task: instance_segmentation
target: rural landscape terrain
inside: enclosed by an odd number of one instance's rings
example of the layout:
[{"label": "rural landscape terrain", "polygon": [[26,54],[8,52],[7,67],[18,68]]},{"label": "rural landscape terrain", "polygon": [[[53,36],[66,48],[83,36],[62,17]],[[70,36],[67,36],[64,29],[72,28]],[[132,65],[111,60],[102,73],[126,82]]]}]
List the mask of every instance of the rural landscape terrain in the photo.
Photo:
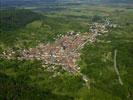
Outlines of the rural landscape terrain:
[{"label": "rural landscape terrain", "polygon": [[0,100],[132,100],[133,98],[133,0],[0,0]]}]

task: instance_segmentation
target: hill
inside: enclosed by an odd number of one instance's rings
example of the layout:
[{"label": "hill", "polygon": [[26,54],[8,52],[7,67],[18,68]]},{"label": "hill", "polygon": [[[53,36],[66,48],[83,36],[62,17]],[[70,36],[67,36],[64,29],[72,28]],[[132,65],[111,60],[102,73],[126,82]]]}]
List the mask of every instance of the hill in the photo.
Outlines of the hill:
[{"label": "hill", "polygon": [[40,19],[41,15],[40,15],[29,10],[19,9],[12,9],[14,8],[10,9],[0,10],[0,16],[1,14],[0,19],[0,23],[1,31],[7,31],[14,30],[18,28],[22,27],[31,22],[35,20]]},{"label": "hill", "polygon": [[[41,12],[41,15],[30,10],[18,9],[1,10],[2,18],[1,26],[0,41],[0,100],[89,100],[132,100],[133,96],[133,80],[132,76],[133,70],[133,47],[133,9],[122,6],[90,5],[87,4],[83,5],[75,5],[72,3],[64,2],[69,4],[66,6],[62,0],[64,9],[60,11],[57,10],[52,12]],[[108,27],[108,33],[101,33],[97,36],[96,41],[92,43],[88,42],[80,52],[80,58],[76,60],[76,64],[80,67],[79,70],[90,79],[90,91],[86,86],[82,78],[79,74],[73,74],[67,71],[65,71],[63,67],[55,64],[47,64],[37,59],[29,60],[31,59],[20,59],[21,54],[31,55],[29,53],[24,51],[30,50],[33,55],[37,53],[38,58],[38,54],[44,58],[43,53],[47,54],[49,47],[45,47],[44,50],[40,49],[37,45],[44,46],[43,44],[50,44],[61,37],[67,33],[72,32],[77,35],[75,39],[72,34],[70,34],[72,41],[76,39],[76,43],[82,39],[77,37],[84,33],[94,31],[91,29],[94,29],[96,33],[95,26],[100,24],[97,23],[104,23],[105,21],[109,23],[112,27]],[[15,53],[15,59],[7,59],[2,56],[7,54],[11,55]],[[116,65],[123,84],[122,86],[119,82],[119,79],[114,67]],[[66,53],[63,52],[68,59],[70,52]],[[54,59],[55,53],[51,53],[50,57]],[[66,41],[67,37],[65,37],[65,42],[63,45],[68,43]],[[117,56],[115,57],[115,52],[113,52],[117,50]],[[42,4],[42,7],[45,7],[45,4]],[[95,27],[90,28],[93,24]],[[100,25],[100,27],[105,27]],[[64,47],[67,48],[67,45]],[[62,7],[58,5],[56,6]],[[32,58],[33,56],[29,56]]]}]

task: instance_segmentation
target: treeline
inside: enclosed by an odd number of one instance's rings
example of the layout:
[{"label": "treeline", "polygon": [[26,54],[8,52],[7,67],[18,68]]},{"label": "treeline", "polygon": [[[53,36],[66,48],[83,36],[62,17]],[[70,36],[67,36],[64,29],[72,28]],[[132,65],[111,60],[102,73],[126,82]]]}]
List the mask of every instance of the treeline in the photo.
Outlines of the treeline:
[{"label": "treeline", "polygon": [[20,9],[10,8],[12,9],[8,9],[0,10],[0,30],[3,31],[10,31],[23,27],[27,24],[33,21],[41,18],[41,15],[37,13],[30,11],[31,10]]}]

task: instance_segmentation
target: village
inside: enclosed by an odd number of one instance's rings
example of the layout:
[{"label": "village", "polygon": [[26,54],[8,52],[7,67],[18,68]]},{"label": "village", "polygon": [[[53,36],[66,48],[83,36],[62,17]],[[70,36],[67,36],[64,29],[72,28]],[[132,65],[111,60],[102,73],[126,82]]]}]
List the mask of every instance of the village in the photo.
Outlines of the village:
[{"label": "village", "polygon": [[[53,65],[57,65],[62,66],[63,69],[69,72],[74,74],[77,73],[81,75],[84,81],[88,84],[88,80],[89,80],[86,76],[81,73],[80,72],[80,68],[77,64],[76,62],[80,57],[80,51],[84,46],[87,43],[91,43],[95,42],[98,35],[101,35],[108,32],[107,27],[112,27],[114,26],[107,21],[106,23],[93,23],[90,28],[89,32],[82,33],[78,32],[73,32],[75,31],[68,32],[64,35],[59,34],[57,39],[52,43],[41,43],[34,48],[25,49],[21,51],[19,56],[16,58],[19,60],[32,60],[36,59],[42,61],[43,67],[46,67],[46,65],[50,65],[52,64],[53,66],[51,70],[52,72],[52,69],[55,69],[55,66]],[[3,58],[9,59],[13,59],[15,54],[15,51],[10,50],[12,51],[8,52],[10,51],[4,51],[2,55]]]}]

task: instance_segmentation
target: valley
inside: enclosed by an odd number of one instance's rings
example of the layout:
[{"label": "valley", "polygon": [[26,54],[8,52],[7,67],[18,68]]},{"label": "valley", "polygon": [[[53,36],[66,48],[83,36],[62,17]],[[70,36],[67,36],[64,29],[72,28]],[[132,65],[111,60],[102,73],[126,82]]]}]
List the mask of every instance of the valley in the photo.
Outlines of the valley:
[{"label": "valley", "polygon": [[[14,8],[2,8],[0,11],[1,14],[0,19],[2,20],[0,23],[1,28],[0,29],[0,99],[13,100],[89,100],[131,100],[133,97],[132,93],[133,87],[132,89],[133,82],[132,78],[133,68],[132,64],[133,58],[132,52],[133,42],[133,12],[132,8],[130,4],[121,5],[117,6],[113,4],[104,4],[64,3],[60,4],[50,3],[43,3],[38,5],[34,4],[21,6]],[[130,9],[126,7],[131,7]]]}]

